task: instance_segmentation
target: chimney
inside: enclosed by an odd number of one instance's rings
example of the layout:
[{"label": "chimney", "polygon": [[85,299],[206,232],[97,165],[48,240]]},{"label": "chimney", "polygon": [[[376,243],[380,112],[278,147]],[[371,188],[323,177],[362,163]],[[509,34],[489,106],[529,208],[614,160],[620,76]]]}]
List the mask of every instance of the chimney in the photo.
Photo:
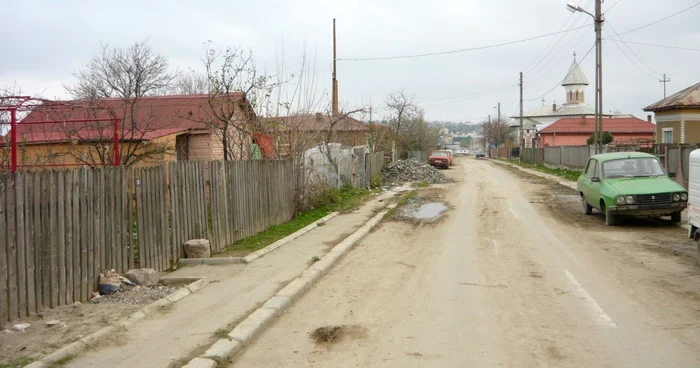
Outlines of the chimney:
[{"label": "chimney", "polygon": [[557,106],[555,101],[552,106],[553,112],[556,112],[557,110]]},{"label": "chimney", "polygon": [[647,121],[648,123],[652,123],[652,117],[649,113],[647,116]]},{"label": "chimney", "polygon": [[317,121],[321,121],[323,117],[323,114],[319,112],[317,112],[316,115],[316,119]]}]

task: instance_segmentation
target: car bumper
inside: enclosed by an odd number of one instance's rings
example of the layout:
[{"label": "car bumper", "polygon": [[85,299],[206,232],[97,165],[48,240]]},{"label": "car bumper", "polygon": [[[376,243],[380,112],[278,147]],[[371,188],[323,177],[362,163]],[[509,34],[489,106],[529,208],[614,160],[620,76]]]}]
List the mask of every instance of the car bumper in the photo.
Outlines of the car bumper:
[{"label": "car bumper", "polygon": [[449,163],[447,162],[430,162],[429,164],[432,166],[436,167],[440,167],[447,168],[449,167]]},{"label": "car bumper", "polygon": [[687,206],[687,202],[677,202],[669,204],[643,205],[622,205],[610,206],[608,209],[618,215],[643,216],[658,216],[669,215],[684,210]]}]

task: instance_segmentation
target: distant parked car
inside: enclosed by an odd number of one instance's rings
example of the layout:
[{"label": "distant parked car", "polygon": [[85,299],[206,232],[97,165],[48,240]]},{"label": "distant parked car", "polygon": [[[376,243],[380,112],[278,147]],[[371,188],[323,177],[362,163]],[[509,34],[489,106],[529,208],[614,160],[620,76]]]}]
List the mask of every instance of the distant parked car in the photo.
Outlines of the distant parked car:
[{"label": "distant parked car", "polygon": [[441,150],[435,150],[437,151],[432,151],[429,157],[429,163],[431,166],[443,168],[449,168],[452,163],[452,158],[451,153]]},{"label": "distant parked car", "polygon": [[452,150],[448,149],[443,149],[445,150],[440,150],[441,152],[445,152],[448,154],[449,158],[449,165],[452,166],[454,162],[454,155]]},{"label": "distant parked car", "polygon": [[594,207],[605,214],[606,225],[610,226],[615,225],[619,216],[661,216],[670,215],[672,222],[681,222],[681,211],[686,208],[688,197],[687,191],[679,184],[670,178],[676,176],[673,172],[667,175],[658,159],[654,156],[649,154],[636,152],[622,152],[595,155],[589,158],[584,173],[580,175],[577,185],[584,213],[590,215]]},{"label": "distant parked car", "polygon": [[476,158],[484,158],[485,156],[484,152],[480,151],[477,151],[475,155]]}]

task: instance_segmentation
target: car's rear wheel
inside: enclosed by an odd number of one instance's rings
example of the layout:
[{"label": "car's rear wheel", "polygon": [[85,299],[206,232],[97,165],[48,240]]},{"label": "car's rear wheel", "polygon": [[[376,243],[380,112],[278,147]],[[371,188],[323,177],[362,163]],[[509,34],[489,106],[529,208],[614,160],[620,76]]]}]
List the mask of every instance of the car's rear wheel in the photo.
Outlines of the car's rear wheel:
[{"label": "car's rear wheel", "polygon": [[605,203],[601,200],[601,210],[605,215],[605,222],[606,226],[615,226],[617,223],[617,216],[611,211],[605,207]]},{"label": "car's rear wheel", "polygon": [[671,215],[671,222],[674,223],[680,223],[681,221],[681,212],[676,212],[672,214]]},{"label": "car's rear wheel", "polygon": [[581,201],[583,209],[585,215],[591,215],[592,213],[592,206],[589,205],[585,198],[585,197],[581,196]]}]

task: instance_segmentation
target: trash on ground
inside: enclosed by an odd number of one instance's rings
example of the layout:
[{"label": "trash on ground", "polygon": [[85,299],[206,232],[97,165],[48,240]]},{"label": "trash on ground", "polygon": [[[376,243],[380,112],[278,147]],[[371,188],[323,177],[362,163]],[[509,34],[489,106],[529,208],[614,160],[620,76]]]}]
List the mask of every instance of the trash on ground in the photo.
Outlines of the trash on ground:
[{"label": "trash on ground", "polygon": [[51,320],[44,323],[49,327],[51,327],[57,325],[61,323],[61,321],[57,320]]},{"label": "trash on ground", "polygon": [[13,325],[13,329],[16,331],[22,332],[24,331],[32,325],[28,323],[20,323],[22,324],[17,324]]},{"label": "trash on ground", "polygon": [[385,182],[394,183],[401,183],[423,181],[434,184],[447,183],[453,182],[453,180],[445,175],[437,169],[427,164],[411,159],[407,160],[399,160],[384,167],[382,170]]},{"label": "trash on ground", "polygon": [[111,270],[106,270],[101,273],[99,277],[98,288],[100,295],[107,295],[112,294],[120,290],[122,282],[119,274],[113,269]]}]

